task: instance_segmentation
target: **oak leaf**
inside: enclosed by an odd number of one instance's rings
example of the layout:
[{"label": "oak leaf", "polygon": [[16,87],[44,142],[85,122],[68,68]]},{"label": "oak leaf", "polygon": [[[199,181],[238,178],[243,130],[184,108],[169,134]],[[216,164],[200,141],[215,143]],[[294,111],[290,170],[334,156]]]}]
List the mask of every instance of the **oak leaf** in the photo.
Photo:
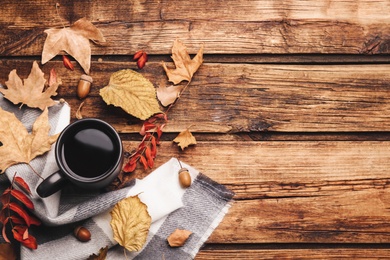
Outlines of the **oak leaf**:
[{"label": "oak leaf", "polygon": [[114,234],[114,238],[121,246],[130,251],[138,251],[142,248],[146,241],[150,227],[151,223],[151,218],[147,210],[147,206],[142,202],[140,200],[138,196],[129,197],[122,200],[116,204],[111,212],[111,216],[112,218],[110,223]]},{"label": "oak leaf", "polygon": [[152,83],[141,74],[129,69],[118,71],[112,74],[108,85],[100,90],[100,94],[105,102],[109,105],[111,104],[120,107],[129,114],[143,120],[147,119],[153,115],[161,112],[156,96],[156,91]]},{"label": "oak leaf", "polygon": [[51,106],[55,104],[54,100],[51,99],[51,95],[52,96],[58,95],[56,91],[61,82],[60,80],[56,78],[55,81],[51,81],[47,89],[45,89],[45,81],[44,74],[39,67],[36,61],[34,61],[31,71],[28,77],[23,82],[17,74],[15,69],[10,72],[8,81],[6,83],[7,89],[0,88],[0,91],[4,96],[6,98],[15,104],[24,104],[30,107],[35,108],[39,108],[43,111],[47,107]]},{"label": "oak leaf", "polygon": [[167,239],[168,242],[171,247],[178,247],[183,246],[189,237],[193,232],[186,230],[177,229],[169,235]]},{"label": "oak leaf", "polygon": [[36,120],[33,125],[31,134],[29,133],[22,123],[16,118],[14,114],[6,111],[0,108],[0,141],[3,145],[0,148],[0,173],[3,173],[9,166],[20,163],[28,163],[36,157],[43,154],[51,149],[51,145],[57,140],[58,134],[51,136],[49,135],[50,126],[48,122],[48,111],[47,107]]},{"label": "oak leaf", "polygon": [[183,150],[190,145],[192,145],[196,144],[196,140],[194,136],[193,137],[192,133],[187,129],[178,134],[179,135],[172,141],[178,143],[182,150]]},{"label": "oak leaf", "polygon": [[[176,85],[183,81],[191,81],[194,74],[196,72],[203,62],[203,52],[204,46],[202,46],[194,58],[192,60],[188,53],[185,46],[181,41],[176,39],[174,42],[172,50],[172,58],[176,67],[175,69],[169,69],[163,61],[162,65],[168,77],[169,81]],[[157,96],[159,100],[163,106],[167,106],[173,103],[179,96],[181,92],[186,86],[160,86],[157,90]]]},{"label": "oak leaf", "polygon": [[44,64],[62,51],[64,51],[76,59],[87,75],[90,71],[91,55],[91,50],[89,40],[96,42],[105,42],[105,38],[99,29],[98,29],[89,21],[85,18],[81,18],[69,27],[58,29],[52,28],[44,31],[47,35],[44,45],[42,55],[42,64]]}]

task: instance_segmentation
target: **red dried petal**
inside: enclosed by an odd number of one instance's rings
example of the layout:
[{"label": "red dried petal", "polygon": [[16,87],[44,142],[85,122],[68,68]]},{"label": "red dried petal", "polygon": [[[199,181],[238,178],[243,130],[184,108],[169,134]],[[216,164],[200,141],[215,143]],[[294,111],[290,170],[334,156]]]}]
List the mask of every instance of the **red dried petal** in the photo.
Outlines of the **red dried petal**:
[{"label": "red dried petal", "polygon": [[141,155],[140,160],[144,167],[144,170],[147,170],[148,168],[148,166],[147,161],[145,157]]},{"label": "red dried petal", "polygon": [[[32,249],[36,249],[37,247],[37,243],[35,237],[32,237],[34,236],[28,234],[27,227],[18,225],[19,226],[14,226],[12,230],[14,238],[18,241],[23,245],[27,247]],[[26,234],[26,230],[27,232],[27,237]]]},{"label": "red dried petal", "polygon": [[147,161],[147,165],[148,163],[149,168],[153,168],[154,162],[153,158],[151,154],[151,149],[148,147],[147,146],[145,150],[145,154]]},{"label": "red dried petal", "polygon": [[8,243],[12,243],[11,242],[8,238],[6,232],[6,225],[9,219],[8,217],[7,220],[6,218],[3,224],[2,231],[2,236],[4,240]]},{"label": "red dried petal", "polygon": [[145,52],[137,61],[137,67],[140,69],[142,69],[145,65],[147,61],[147,56]]},{"label": "red dried petal", "polygon": [[41,223],[39,220],[32,216],[31,216],[19,205],[16,203],[13,202],[9,203],[9,209],[15,212],[26,222],[27,226],[34,225],[40,225]]},{"label": "red dried petal", "polygon": [[128,162],[124,167],[124,169],[123,167],[124,172],[128,173],[133,172],[136,168],[136,164],[137,166],[136,162],[132,163]]},{"label": "red dried petal", "polygon": [[133,60],[137,60],[143,55],[144,51],[140,50],[141,51],[138,51],[134,54],[133,59]]},{"label": "red dried petal", "polygon": [[156,126],[155,124],[148,122],[150,121],[145,121],[140,131],[140,135],[144,136],[146,133],[148,131],[157,127]]},{"label": "red dried petal", "polygon": [[152,135],[151,142],[151,155],[154,159],[156,157],[157,151],[157,145],[156,138],[153,136]]},{"label": "red dried petal", "polygon": [[31,194],[31,191],[27,183],[20,177],[15,177],[14,179],[14,183],[20,188],[24,191],[29,194]]},{"label": "red dried petal", "polygon": [[22,192],[18,190],[12,189],[10,193],[14,197],[24,204],[27,208],[32,209],[34,209],[34,206],[31,200]]},{"label": "red dried petal", "polygon": [[69,58],[65,55],[62,55],[63,61],[64,66],[68,69],[69,69],[73,71],[74,70],[74,66],[71,62]]}]

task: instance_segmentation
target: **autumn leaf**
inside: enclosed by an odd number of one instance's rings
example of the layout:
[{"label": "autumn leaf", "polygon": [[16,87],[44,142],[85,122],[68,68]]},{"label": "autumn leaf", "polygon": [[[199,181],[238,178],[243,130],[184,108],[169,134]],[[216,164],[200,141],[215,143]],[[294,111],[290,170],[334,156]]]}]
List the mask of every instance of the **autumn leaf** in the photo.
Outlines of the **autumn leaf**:
[{"label": "autumn leaf", "polygon": [[129,197],[122,200],[116,204],[111,212],[111,216],[112,218],[110,223],[114,234],[114,238],[121,246],[130,251],[138,251],[142,248],[146,241],[149,230],[151,223],[151,218],[147,210],[147,206],[142,202],[140,200],[138,196]]},{"label": "autumn leaf", "polygon": [[153,115],[161,112],[156,96],[156,92],[153,84],[139,73],[129,69],[118,71],[112,74],[108,85],[100,90],[100,94],[105,102],[109,105],[111,104],[120,107],[128,113],[142,120],[147,119]]},{"label": "autumn leaf", "polygon": [[14,114],[6,111],[0,108],[0,141],[3,145],[0,148],[0,173],[3,173],[9,166],[20,163],[28,163],[36,157],[43,154],[51,149],[51,145],[57,140],[58,135],[49,136],[50,126],[48,122],[48,109],[46,108],[39,117],[38,117],[33,125],[31,134],[29,133],[22,123],[16,118]]},{"label": "autumn leaf", "polygon": [[193,75],[198,69],[203,62],[203,52],[204,46],[202,46],[194,58],[192,60],[189,55],[184,44],[180,40],[176,39],[174,42],[172,50],[172,58],[176,67],[175,69],[169,69],[164,62],[162,64],[170,82],[172,82],[176,85],[185,80],[190,82],[193,76]]},{"label": "autumn leaf", "polygon": [[178,143],[182,150],[183,150],[190,145],[192,145],[196,144],[196,140],[194,136],[193,137],[192,133],[187,129],[178,134],[179,135],[172,141]]},{"label": "autumn leaf", "polygon": [[0,260],[13,260],[17,259],[16,253],[14,248],[13,247],[10,243],[3,243],[1,244],[0,245]]},{"label": "autumn leaf", "polygon": [[81,18],[69,27],[58,29],[48,29],[44,31],[47,35],[44,45],[42,55],[42,64],[44,64],[62,51],[64,51],[75,58],[88,75],[90,71],[91,55],[91,50],[89,40],[96,42],[105,42],[105,38],[99,29],[98,29],[89,21],[85,18]]},{"label": "autumn leaf", "polygon": [[[162,65],[168,77],[169,81],[176,85],[183,81],[191,81],[194,74],[198,69],[203,62],[203,52],[204,46],[202,46],[196,55],[192,60],[188,53],[184,44],[179,40],[175,40],[172,50],[172,58],[176,67],[175,69],[169,69],[163,61]],[[175,102],[175,101],[179,96],[181,92],[186,86],[160,86],[157,90],[157,96],[159,100],[163,106],[167,106]]]},{"label": "autumn leaf", "polygon": [[34,61],[31,71],[27,79],[25,79],[23,83],[17,74],[15,69],[10,72],[8,81],[6,83],[7,89],[0,88],[0,92],[5,95],[3,96],[15,104],[24,104],[32,108],[39,108],[42,110],[55,104],[55,102],[49,97],[57,95],[56,91],[58,87],[62,82],[56,78],[56,80],[49,83],[51,83],[48,88],[44,90],[46,81],[44,77],[44,74],[39,67],[36,61]]},{"label": "autumn leaf", "polygon": [[185,230],[177,229],[169,235],[167,239],[168,242],[171,247],[178,247],[183,246],[189,237],[192,233],[191,231]]},{"label": "autumn leaf", "polygon": [[87,260],[105,260],[107,255],[108,250],[108,246],[105,247],[100,249],[98,253],[98,255],[94,254],[90,255]]}]

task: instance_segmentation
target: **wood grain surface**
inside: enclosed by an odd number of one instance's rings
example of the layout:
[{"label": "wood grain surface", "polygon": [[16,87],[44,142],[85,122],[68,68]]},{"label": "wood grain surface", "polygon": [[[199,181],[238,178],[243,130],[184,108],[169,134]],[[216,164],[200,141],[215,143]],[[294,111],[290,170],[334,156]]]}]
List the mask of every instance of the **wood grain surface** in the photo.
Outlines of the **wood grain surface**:
[{"label": "wood grain surface", "polygon": [[[91,44],[92,53],[91,74],[95,82],[82,110],[83,117],[97,117],[110,123],[120,132],[127,152],[135,149],[142,138],[139,134],[142,122],[116,107],[105,105],[98,91],[108,84],[111,74],[122,69],[134,69],[150,80],[156,88],[170,85],[161,64],[162,60],[172,67],[171,50],[173,41],[180,38],[185,44],[190,54],[195,54],[204,43],[204,63],[197,72],[188,88],[168,114],[169,122],[165,128],[156,158],[156,168],[172,157],[179,158],[235,192],[234,202],[229,212],[198,254],[196,259],[390,259],[390,253],[390,99],[390,2],[385,0],[324,0],[178,1],[54,1],[32,0],[19,2],[0,0],[0,83],[4,86],[11,70],[16,69],[20,78],[27,78],[34,60],[40,61],[47,29],[68,26],[84,16],[101,30],[107,41],[104,45]],[[81,102],[76,96],[76,87],[83,71],[74,59],[75,71],[66,70],[59,56],[41,66],[46,78],[53,67],[62,80],[56,100],[63,99],[71,105],[72,121],[76,120],[75,113]],[[171,141],[188,126],[199,142],[183,151]],[[150,60],[141,71],[131,57],[138,50],[146,50]],[[150,172],[140,169],[125,178],[143,178]],[[56,13],[57,2],[61,5]]]}]

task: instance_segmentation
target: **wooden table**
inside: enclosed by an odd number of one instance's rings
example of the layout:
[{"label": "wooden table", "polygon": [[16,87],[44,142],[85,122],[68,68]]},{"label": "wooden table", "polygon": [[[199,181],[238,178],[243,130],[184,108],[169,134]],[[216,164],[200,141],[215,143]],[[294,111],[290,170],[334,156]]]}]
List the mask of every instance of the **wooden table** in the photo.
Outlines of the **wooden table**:
[{"label": "wooden table", "polygon": [[[165,61],[172,65],[170,55],[174,38],[183,41],[190,53],[195,54],[203,42],[205,46],[204,63],[195,75],[190,85],[170,112],[156,160],[156,167],[174,156],[192,165],[213,179],[225,185],[236,193],[234,204],[223,221],[210,237],[196,259],[329,258],[390,258],[390,145],[390,56],[390,1],[354,0],[333,1],[317,0],[275,0],[229,1],[209,0],[187,1],[71,1],[60,0],[59,14],[68,26],[84,16],[101,30],[107,41],[104,47],[91,43],[92,55],[91,75],[94,80],[92,91],[83,109],[83,116],[100,118],[109,122],[120,132],[127,150],[133,149],[139,145],[141,121],[112,106],[107,106],[99,95],[99,89],[107,85],[111,74],[121,69],[130,68],[139,71],[157,87],[168,83],[160,61]],[[28,1],[0,1],[0,82],[4,85],[10,71],[16,68],[21,78],[26,78],[34,60],[40,61],[46,29],[62,26],[55,9],[55,1],[32,0]],[[76,120],[75,113],[81,101],[76,96],[76,86],[83,71],[75,61],[75,71],[68,70],[62,65],[61,56],[40,67],[47,75],[53,66],[63,81],[57,99],[63,98],[72,106],[72,121]],[[178,133],[189,126],[198,143],[182,151],[172,141]],[[138,70],[131,56],[138,50],[145,50],[149,55],[149,60],[144,69]],[[139,168],[134,176],[143,177],[148,173]]]}]

